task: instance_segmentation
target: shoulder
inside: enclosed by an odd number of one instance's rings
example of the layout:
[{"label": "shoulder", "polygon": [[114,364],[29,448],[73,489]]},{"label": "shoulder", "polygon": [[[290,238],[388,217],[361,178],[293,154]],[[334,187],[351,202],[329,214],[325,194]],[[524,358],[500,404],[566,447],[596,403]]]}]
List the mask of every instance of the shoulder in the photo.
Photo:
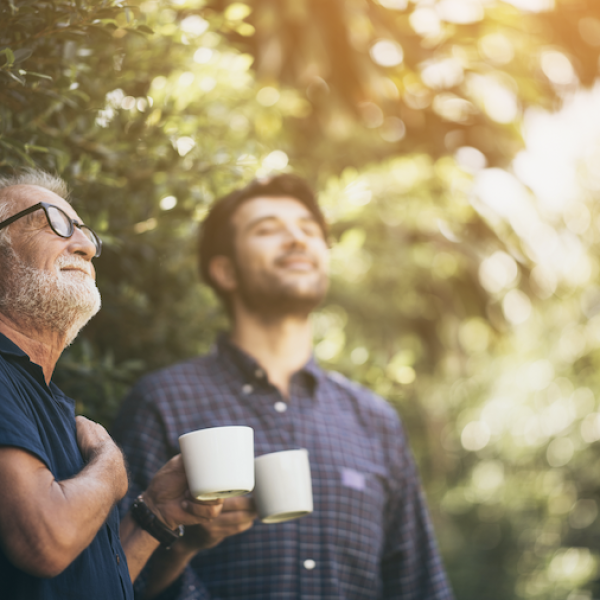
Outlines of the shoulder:
[{"label": "shoulder", "polygon": [[0,354],[0,395],[4,400],[8,398],[16,398],[21,396],[18,391],[19,387],[19,381],[22,376],[20,376],[18,370]]},{"label": "shoulder", "polygon": [[338,391],[349,396],[360,411],[369,415],[375,419],[379,419],[389,422],[399,422],[399,418],[397,413],[393,407],[383,398],[364,386],[349,379],[340,373],[335,371],[327,371],[325,374],[328,384],[335,387]]},{"label": "shoulder", "polygon": [[134,389],[143,390],[146,392],[161,391],[177,388],[183,388],[191,386],[203,386],[209,381],[215,378],[219,371],[217,363],[217,357],[212,354],[208,354],[183,361],[172,365],[149,373],[145,375],[135,384]]},{"label": "shoulder", "polygon": [[4,356],[0,354],[0,377],[4,380],[8,380],[10,371],[14,369]]},{"label": "shoulder", "polygon": [[193,358],[147,374],[140,379],[132,388],[122,406],[122,413],[141,410],[148,411],[170,412],[177,411],[178,407],[190,405],[199,408],[201,404],[208,402],[226,386],[227,377],[222,366],[218,362],[218,357],[212,354]]}]

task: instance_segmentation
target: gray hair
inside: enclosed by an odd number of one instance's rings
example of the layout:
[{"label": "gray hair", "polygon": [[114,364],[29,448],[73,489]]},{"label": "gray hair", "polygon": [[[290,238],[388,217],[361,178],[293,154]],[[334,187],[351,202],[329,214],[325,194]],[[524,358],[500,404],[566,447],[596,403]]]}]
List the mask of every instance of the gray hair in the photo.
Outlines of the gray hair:
[{"label": "gray hair", "polygon": [[[44,188],[67,200],[69,195],[68,185],[59,177],[36,168],[25,168],[12,176],[0,177],[0,222],[10,217],[11,209],[11,194],[8,188],[19,185],[30,185]],[[0,231],[0,247],[10,246],[11,242],[10,234],[6,228]]]}]

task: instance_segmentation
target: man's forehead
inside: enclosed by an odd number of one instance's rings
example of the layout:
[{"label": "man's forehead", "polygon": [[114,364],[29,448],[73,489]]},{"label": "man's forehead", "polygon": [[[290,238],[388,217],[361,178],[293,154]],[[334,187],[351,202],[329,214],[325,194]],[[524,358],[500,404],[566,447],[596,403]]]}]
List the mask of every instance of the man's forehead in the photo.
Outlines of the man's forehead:
[{"label": "man's forehead", "polygon": [[7,201],[14,209],[14,213],[23,210],[40,202],[46,202],[57,206],[72,216],[77,216],[71,205],[67,201],[48,189],[34,185],[15,185],[4,189],[0,195],[0,199]]},{"label": "man's forehead", "polygon": [[232,220],[237,225],[241,225],[257,219],[272,217],[277,218],[305,218],[314,219],[313,215],[306,205],[296,198],[289,196],[259,196],[247,200],[238,207],[233,216]]}]

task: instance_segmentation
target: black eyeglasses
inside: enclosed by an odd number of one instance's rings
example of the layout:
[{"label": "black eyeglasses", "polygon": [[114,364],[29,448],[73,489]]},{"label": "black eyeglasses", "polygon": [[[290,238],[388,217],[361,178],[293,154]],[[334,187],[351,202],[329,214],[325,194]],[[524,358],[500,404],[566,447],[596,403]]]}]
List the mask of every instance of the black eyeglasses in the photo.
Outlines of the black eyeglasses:
[{"label": "black eyeglasses", "polygon": [[44,211],[48,223],[53,232],[57,235],[63,238],[70,238],[73,234],[76,227],[81,230],[94,245],[96,249],[95,257],[99,257],[102,249],[102,242],[95,232],[90,228],[82,223],[76,222],[57,206],[43,202],[40,202],[12,216],[4,221],[0,222],[0,230],[6,227],[22,217],[41,209]]}]

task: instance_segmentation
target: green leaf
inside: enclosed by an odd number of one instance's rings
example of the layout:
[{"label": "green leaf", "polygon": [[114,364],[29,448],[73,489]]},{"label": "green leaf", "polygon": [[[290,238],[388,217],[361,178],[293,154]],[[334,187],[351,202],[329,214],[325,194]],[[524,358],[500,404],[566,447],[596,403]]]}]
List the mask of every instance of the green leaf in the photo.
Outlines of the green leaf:
[{"label": "green leaf", "polygon": [[123,29],[127,31],[127,32],[135,34],[141,37],[145,38],[145,34],[141,32],[140,32],[136,29],[128,27],[126,27]]},{"label": "green leaf", "polygon": [[94,11],[94,16],[99,19],[112,18],[119,15],[119,14],[123,13],[124,9],[119,7],[109,8],[101,9],[95,12]]},{"label": "green leaf", "polygon": [[149,27],[146,25],[142,24],[137,27],[137,30],[146,33],[150,34],[154,34],[154,30],[153,30]]},{"label": "green leaf", "polygon": [[31,71],[25,71],[25,74],[36,77],[44,79],[51,81],[53,81],[53,79],[51,76]]},{"label": "green leaf", "polygon": [[93,35],[100,35],[104,37],[105,38],[111,38],[112,40],[112,34],[110,30],[106,27],[98,25],[90,25],[89,28],[89,33]]},{"label": "green leaf", "polygon": [[107,20],[105,21],[103,20],[100,25],[104,27],[106,29],[113,31],[117,29],[118,29],[118,23],[115,22],[117,21],[111,20]]},{"label": "green leaf", "polygon": [[9,67],[13,65],[15,61],[15,55],[11,49],[10,48],[6,48],[0,51],[0,55],[4,55],[6,57],[6,61],[4,65],[2,66],[7,67]]},{"label": "green leaf", "polygon": [[25,78],[15,74],[13,72],[9,71],[5,71],[5,74],[12,79],[22,85],[26,85],[26,81]]},{"label": "green leaf", "polygon": [[27,152],[32,151],[46,153],[51,152],[48,148],[40,146],[35,145],[25,144],[24,147]]},{"label": "green leaf", "polygon": [[10,150],[16,154],[22,159],[30,166],[35,166],[34,162],[19,146],[16,142],[9,141],[5,138],[0,138],[0,145]]}]

